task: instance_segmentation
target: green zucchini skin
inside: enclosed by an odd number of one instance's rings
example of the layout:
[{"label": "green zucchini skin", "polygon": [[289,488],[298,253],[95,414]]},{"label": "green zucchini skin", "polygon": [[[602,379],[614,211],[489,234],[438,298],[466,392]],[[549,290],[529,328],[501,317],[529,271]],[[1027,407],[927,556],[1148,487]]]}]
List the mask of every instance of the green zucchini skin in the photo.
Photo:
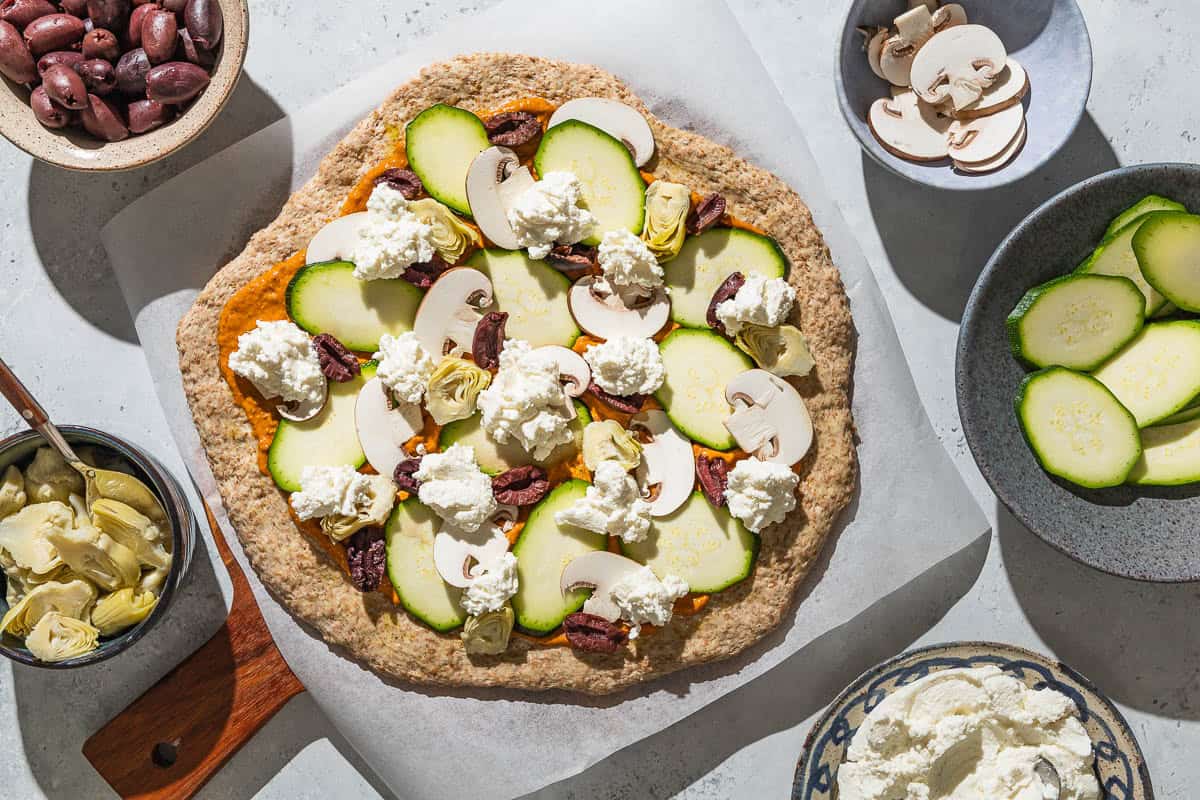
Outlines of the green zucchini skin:
[{"label": "green zucchini skin", "polygon": [[1110,236],[1138,218],[1157,211],[1187,211],[1186,207],[1181,203],[1167,197],[1155,194],[1151,194],[1144,197],[1114,218],[1105,231],[1105,238]]},{"label": "green zucchini skin", "polygon": [[1174,305],[1186,312],[1200,313],[1200,216],[1183,213],[1158,212],[1149,216],[1133,236],[1132,247],[1147,282]]}]

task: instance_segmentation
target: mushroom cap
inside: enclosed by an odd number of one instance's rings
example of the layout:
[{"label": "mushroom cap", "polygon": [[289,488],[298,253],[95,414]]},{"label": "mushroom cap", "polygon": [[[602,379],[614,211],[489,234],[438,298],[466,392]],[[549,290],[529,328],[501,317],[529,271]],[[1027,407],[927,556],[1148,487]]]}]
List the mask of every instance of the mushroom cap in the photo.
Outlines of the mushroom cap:
[{"label": "mushroom cap", "polygon": [[372,378],[364,384],[357,397],[355,411],[355,425],[360,444],[368,462],[381,475],[389,476],[393,474],[397,464],[409,458],[402,445],[421,432],[423,423],[420,407],[414,404],[400,403],[389,409],[384,387],[378,378]]},{"label": "mushroom cap", "polygon": [[670,312],[670,302],[666,293],[662,288],[655,289],[651,296],[643,303],[634,308],[627,307],[616,292],[602,293],[608,286],[607,282],[598,276],[591,275],[581,278],[573,284],[568,294],[568,302],[572,315],[579,326],[588,333],[606,340],[621,335],[639,338],[651,338],[667,323]]},{"label": "mushroom cap", "polygon": [[789,465],[795,464],[803,458],[811,446],[813,435],[811,418],[803,399],[790,383],[764,370],[752,369],[735,376],[726,386],[726,401],[736,409],[732,419],[740,414],[752,414],[772,429],[771,439],[754,453],[760,460]]},{"label": "mushroom cap", "polygon": [[356,212],[335,218],[322,227],[312,239],[306,250],[306,264],[311,264],[337,260],[352,261],[354,250],[359,238],[359,232],[367,220],[367,212]]},{"label": "mushroom cap", "polygon": [[982,25],[967,24],[947,28],[931,37],[914,57],[910,74],[911,84],[923,101],[936,105],[949,98],[953,98],[956,108],[961,108],[978,99],[984,89],[993,84],[1003,69],[1007,59],[1007,52],[1003,43],[993,31]]},{"label": "mushroom cap", "polygon": [[501,558],[508,549],[508,539],[499,527],[493,524],[486,525],[475,534],[469,535],[445,526],[435,535],[433,549],[434,566],[440,576],[447,584],[459,588],[467,588],[477,579],[468,573],[473,562],[489,564]]},{"label": "mushroom cap", "polygon": [[947,134],[952,120],[937,113],[936,109],[921,102],[914,91],[904,90],[889,98],[880,98],[873,103],[868,115],[868,125],[883,147],[896,156],[915,161],[936,161],[946,157],[948,153],[948,143]]},{"label": "mushroom cap", "polygon": [[584,612],[602,617],[611,623],[620,619],[620,611],[611,598],[610,588],[628,574],[641,568],[641,564],[622,555],[602,550],[587,552],[571,560],[563,570],[560,580],[560,590],[564,595],[578,588],[590,587],[594,590],[582,608]]},{"label": "mushroom cap", "polygon": [[665,412],[656,409],[640,412],[632,417],[629,425],[631,429],[645,431],[650,437],[650,441],[643,444],[642,459],[636,470],[637,480],[644,494],[654,485],[659,485],[658,495],[651,501],[650,516],[655,517],[666,516],[674,512],[688,500],[695,484],[695,467],[694,452],[690,441],[681,435],[672,424]]},{"label": "mushroom cap", "polygon": [[510,250],[520,249],[517,239],[507,218],[507,210],[519,194],[536,183],[527,167],[520,166],[519,158],[515,152],[506,147],[494,146],[481,152],[471,163],[467,172],[465,189],[472,216],[484,236],[498,247]]},{"label": "mushroom cap", "polygon": [[644,166],[654,154],[655,144],[652,131],[645,118],[636,110],[618,101],[600,97],[584,97],[567,101],[554,112],[548,122],[548,129],[571,119],[576,119],[598,128],[626,144],[633,154],[635,163],[639,167]]},{"label": "mushroom cap", "polygon": [[1027,137],[1027,128],[1026,123],[1022,122],[1021,128],[1012,142],[999,154],[994,158],[987,161],[974,163],[954,162],[955,168],[963,172],[974,174],[989,172],[1003,166],[1012,160],[1025,144]]},{"label": "mushroom cap", "polygon": [[328,384],[326,380],[322,385],[322,392],[319,398],[311,402],[300,402],[292,404],[282,403],[276,405],[276,409],[282,418],[294,422],[301,422],[311,419],[321,412],[325,405],[328,398]]},{"label": "mushroom cap", "polygon": [[490,306],[494,301],[491,281],[481,272],[472,268],[458,267],[445,271],[426,292],[419,306],[414,320],[413,331],[423,348],[436,360],[445,353],[445,341],[450,340],[465,352],[471,352],[474,327],[480,317],[479,310]]},{"label": "mushroom cap", "polygon": [[994,114],[969,120],[955,120],[949,127],[949,154],[955,161],[968,164],[988,162],[996,158],[1008,148],[1018,136],[1025,121],[1023,105],[1015,104]]},{"label": "mushroom cap", "polygon": [[885,78],[895,86],[908,86],[910,82],[910,72],[915,57],[919,49],[934,33],[931,11],[925,4],[917,4],[896,18],[895,22],[898,33],[885,41],[880,56],[880,67]]},{"label": "mushroom cap", "polygon": [[1020,102],[1028,91],[1030,85],[1028,75],[1022,66],[1011,57],[1006,60],[1006,65],[992,85],[984,90],[979,100],[965,108],[954,112],[955,119],[965,120],[986,116],[996,113]]},{"label": "mushroom cap", "polygon": [[552,354],[557,360],[561,377],[565,384],[564,389],[568,397],[580,397],[587,389],[591,380],[591,370],[585,359],[572,349],[559,345],[546,345],[536,348],[540,352]]}]

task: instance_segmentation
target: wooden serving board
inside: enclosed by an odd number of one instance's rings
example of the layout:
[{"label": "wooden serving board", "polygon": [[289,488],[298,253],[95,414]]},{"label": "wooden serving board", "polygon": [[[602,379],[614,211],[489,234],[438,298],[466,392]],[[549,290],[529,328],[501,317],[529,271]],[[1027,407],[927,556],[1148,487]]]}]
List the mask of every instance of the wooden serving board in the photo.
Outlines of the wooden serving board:
[{"label": "wooden serving board", "polygon": [[222,535],[210,509],[205,507],[213,540],[232,580],[233,598],[228,618],[213,637],[86,741],[83,754],[121,797],[149,799],[190,798],[269,720],[303,688],[275,644],[245,576]]}]

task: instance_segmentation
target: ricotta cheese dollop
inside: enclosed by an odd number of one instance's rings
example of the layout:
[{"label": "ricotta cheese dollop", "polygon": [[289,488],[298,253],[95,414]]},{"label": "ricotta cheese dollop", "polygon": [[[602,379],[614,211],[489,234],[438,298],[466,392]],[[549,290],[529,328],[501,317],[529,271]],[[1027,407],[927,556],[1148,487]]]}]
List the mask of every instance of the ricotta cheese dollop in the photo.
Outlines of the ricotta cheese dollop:
[{"label": "ricotta cheese dollop", "polygon": [[665,375],[665,370],[658,345],[652,339],[618,336],[588,348],[583,355],[591,369],[593,379],[604,391],[621,396],[652,393],[662,386]]},{"label": "ricotta cheese dollop", "polygon": [[605,232],[598,248],[597,259],[605,279],[620,293],[632,293],[645,296],[663,284],[663,270],[656,257],[643,240],[629,231],[625,229]]},{"label": "ricotta cheese dollop", "polygon": [[502,444],[514,441],[536,459],[546,458],[556,447],[572,440],[570,425],[574,418],[574,410],[560,381],[560,368],[557,360],[550,352],[542,351],[521,340],[505,341],[499,360],[499,368],[489,387],[479,394],[477,405],[481,412],[481,426],[492,439]]},{"label": "ricotta cheese dollop", "polygon": [[290,503],[301,521],[335,515],[352,516],[357,515],[359,508],[371,500],[371,476],[357,472],[352,466],[306,466],[301,473],[300,490],[290,495]]},{"label": "ricotta cheese dollop", "polygon": [[663,626],[672,619],[674,602],[688,593],[689,585],[680,578],[669,574],[660,579],[647,565],[625,575],[612,586],[610,593],[613,601],[620,610],[622,618],[631,624],[630,639],[638,638],[642,624]]},{"label": "ricotta cheese dollop", "polygon": [[595,217],[582,206],[582,188],[576,176],[570,172],[554,171],[546,174],[517,197],[507,211],[507,218],[520,247],[527,248],[529,257],[536,260],[544,259],[555,244],[574,244],[589,236],[596,223]]},{"label": "ricotta cheese dollop", "polygon": [[399,278],[412,264],[430,261],[435,253],[433,227],[420,219],[408,207],[408,202],[400,192],[385,184],[378,184],[368,198],[366,223],[360,228],[353,252],[354,277],[363,280]]},{"label": "ricotta cheese dollop", "polygon": [[892,693],[871,711],[854,736],[837,776],[840,800],[890,800],[894,798],[942,798],[946,800],[1040,800],[1045,796],[1041,779],[1032,771],[1037,760],[1043,757],[1053,765],[1061,781],[1060,800],[1096,800],[1100,795],[1093,768],[1094,759],[1090,737],[1073,713],[1074,705],[1066,696],[1052,689],[1033,690],[995,666],[938,671]]},{"label": "ricotta cheese dollop", "polygon": [[745,282],[733,297],[717,305],[716,316],[730,336],[736,335],[744,324],[750,323],[768,327],[778,326],[786,320],[792,309],[796,295],[795,290],[782,278],[768,278],[754,273],[746,277]]},{"label": "ricotta cheese dollop", "polygon": [[434,360],[422,347],[416,334],[410,331],[395,337],[385,333],[379,340],[379,350],[372,357],[379,361],[376,376],[398,401],[418,405],[424,399],[428,382],[435,368]]},{"label": "ricotta cheese dollop", "polygon": [[442,452],[424,455],[413,477],[419,482],[418,499],[451,526],[467,533],[475,532],[496,513],[497,505],[493,495],[491,479],[478,468],[473,447],[455,444]]},{"label": "ricotta cheese dollop", "polygon": [[463,609],[473,616],[479,616],[490,611],[499,611],[518,590],[517,559],[511,552],[505,552],[500,558],[487,564],[476,564],[470,568],[470,575],[475,579],[464,591],[460,601]]},{"label": "ricotta cheese dollop", "polygon": [[258,321],[255,328],[238,336],[238,349],[229,355],[229,367],[237,374],[251,381],[262,395],[267,398],[280,397],[285,403],[310,404],[319,403],[326,392],[326,380],[308,334],[290,321]]},{"label": "ricotta cheese dollop", "polygon": [[752,532],[758,533],[770,525],[781,522],[796,505],[795,490],[800,479],[788,466],[750,458],[738,462],[728,476],[725,495],[730,513],[741,521]]},{"label": "ricotta cheese dollop", "polygon": [[647,537],[651,521],[651,505],[642,499],[637,482],[615,461],[608,460],[600,462],[593,474],[593,484],[586,490],[585,495],[569,507],[555,514],[555,521],[559,524],[567,524],[597,533],[616,536],[628,543],[641,542]]}]

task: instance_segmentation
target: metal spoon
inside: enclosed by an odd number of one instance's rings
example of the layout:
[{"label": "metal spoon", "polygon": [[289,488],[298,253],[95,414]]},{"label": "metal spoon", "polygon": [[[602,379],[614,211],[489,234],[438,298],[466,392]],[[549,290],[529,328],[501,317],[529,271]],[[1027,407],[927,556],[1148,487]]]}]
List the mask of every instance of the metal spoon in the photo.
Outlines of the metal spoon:
[{"label": "metal spoon", "polygon": [[1043,784],[1043,797],[1047,800],[1059,800],[1061,793],[1061,779],[1053,764],[1043,757],[1039,757],[1035,762],[1033,768],[1034,773],[1040,778]]},{"label": "metal spoon", "polygon": [[0,392],[31,428],[38,432],[63,458],[67,463],[85,478],[85,499],[89,511],[96,500],[102,497],[125,503],[144,514],[160,526],[166,525],[167,519],[164,509],[156,496],[143,482],[125,473],[90,466],[83,462],[50,419],[42,407],[4,361],[0,358]]}]

